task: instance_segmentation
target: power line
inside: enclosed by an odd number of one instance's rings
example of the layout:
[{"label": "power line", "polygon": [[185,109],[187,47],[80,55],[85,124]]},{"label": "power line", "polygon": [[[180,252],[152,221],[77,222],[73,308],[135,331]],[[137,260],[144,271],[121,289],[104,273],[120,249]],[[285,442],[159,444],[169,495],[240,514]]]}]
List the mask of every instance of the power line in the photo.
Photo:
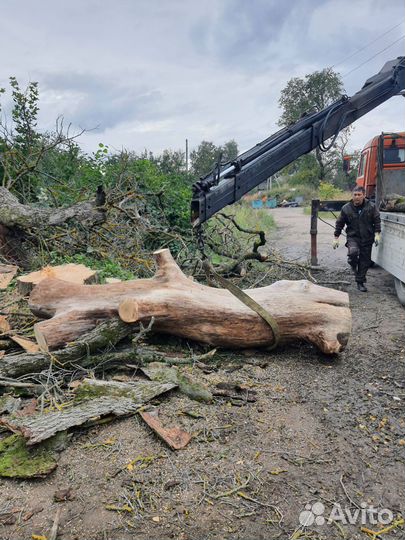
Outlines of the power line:
[{"label": "power line", "polygon": [[338,62],[332,66],[330,67],[334,68],[349,59],[356,55],[357,53],[362,51],[368,47],[373,44],[381,38],[399,26],[403,24],[402,20],[401,22],[393,26],[380,35],[378,36],[373,40],[362,47],[358,49],[348,56]]},{"label": "power line", "polygon": [[394,45],[401,40],[405,38],[405,34],[399,38],[386,47],[375,54],[348,72],[342,75],[342,77],[345,77],[358,69],[362,66],[370,61],[380,54],[388,49]]}]

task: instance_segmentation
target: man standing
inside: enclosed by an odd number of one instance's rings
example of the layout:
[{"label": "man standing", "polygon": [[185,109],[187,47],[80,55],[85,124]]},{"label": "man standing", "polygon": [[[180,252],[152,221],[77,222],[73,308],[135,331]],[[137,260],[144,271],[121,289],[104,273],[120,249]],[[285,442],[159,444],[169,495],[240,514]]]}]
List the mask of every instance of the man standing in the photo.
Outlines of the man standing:
[{"label": "man standing", "polygon": [[357,185],[352,192],[352,200],[343,206],[340,215],[336,221],[335,236],[333,243],[333,248],[336,249],[339,245],[339,237],[346,224],[346,231],[347,241],[345,245],[348,249],[348,262],[354,271],[358,289],[363,292],[367,292],[365,285],[367,271],[371,263],[371,254],[373,241],[377,247],[380,241],[381,225],[380,215],[375,205],[365,198],[365,191],[363,187]]}]

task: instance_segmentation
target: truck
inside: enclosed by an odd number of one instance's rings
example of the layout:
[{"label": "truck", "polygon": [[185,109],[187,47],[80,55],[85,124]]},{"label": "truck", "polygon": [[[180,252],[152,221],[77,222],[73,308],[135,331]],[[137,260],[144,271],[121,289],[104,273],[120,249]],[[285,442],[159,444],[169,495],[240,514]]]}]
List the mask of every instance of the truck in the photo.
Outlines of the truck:
[{"label": "truck", "polygon": [[[345,95],[322,110],[305,114],[295,123],[280,130],[233,160],[225,163],[219,161],[211,172],[194,183],[191,205],[191,220],[199,242],[202,243],[202,224],[217,212],[241,199],[244,195],[299,157],[319,147],[321,151],[328,151],[333,145],[340,131],[393,96],[403,95],[405,88],[405,57],[401,56],[385,63],[380,72],[366,80],[362,88],[351,97]],[[404,243],[405,231],[405,214],[383,212],[383,232],[381,245],[374,256],[377,263],[394,275],[398,296],[402,303],[405,285]],[[396,150],[403,156],[403,150],[398,138],[383,138],[376,146],[372,144],[364,149],[364,160],[360,162],[359,182],[364,181],[365,175],[361,177],[360,172],[367,171],[367,167],[374,167],[371,162],[371,151],[378,157],[375,180],[371,181],[371,175],[366,183],[370,197],[373,190],[378,201],[394,187],[394,182],[398,182],[397,191],[403,194],[404,182],[398,179],[397,173],[402,168],[396,163],[388,163]],[[386,168],[382,167],[386,156]]]},{"label": "truck", "polygon": [[[373,247],[372,261],[390,273],[394,278],[396,293],[401,304],[405,306],[405,132],[399,133],[382,133],[371,140],[367,143],[361,153],[356,185],[364,187],[367,197],[374,201],[380,211],[382,225],[381,242],[377,247]],[[396,199],[401,201],[402,197],[404,202],[398,205],[392,204],[388,206],[390,211],[386,211],[387,205],[385,201]]]}]

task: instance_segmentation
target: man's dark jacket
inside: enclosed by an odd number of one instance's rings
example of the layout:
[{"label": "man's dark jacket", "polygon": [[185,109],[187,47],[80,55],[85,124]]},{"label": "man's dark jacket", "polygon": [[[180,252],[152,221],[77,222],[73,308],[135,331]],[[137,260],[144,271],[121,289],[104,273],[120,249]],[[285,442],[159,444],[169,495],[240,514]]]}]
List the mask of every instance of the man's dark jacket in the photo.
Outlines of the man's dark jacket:
[{"label": "man's dark jacket", "polygon": [[339,236],[346,224],[346,234],[349,239],[351,237],[359,240],[362,244],[373,244],[375,233],[381,232],[381,221],[379,212],[373,203],[366,199],[365,198],[363,205],[356,207],[351,201],[343,206],[340,214],[336,222],[335,232],[335,236]]}]

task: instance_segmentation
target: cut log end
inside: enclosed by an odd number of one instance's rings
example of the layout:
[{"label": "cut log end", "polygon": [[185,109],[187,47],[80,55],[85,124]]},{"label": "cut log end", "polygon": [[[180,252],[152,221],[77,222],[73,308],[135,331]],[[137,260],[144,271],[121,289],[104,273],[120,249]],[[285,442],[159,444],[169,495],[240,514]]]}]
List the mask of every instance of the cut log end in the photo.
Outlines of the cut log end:
[{"label": "cut log end", "polygon": [[48,278],[55,278],[78,284],[92,284],[97,282],[98,276],[97,272],[81,264],[70,263],[65,265],[55,266],[48,266],[38,271],[21,276],[17,280],[17,289],[23,296],[28,295],[38,283]]},{"label": "cut log end", "polygon": [[121,320],[127,323],[131,323],[139,321],[139,313],[138,304],[135,300],[131,298],[123,299],[123,302],[119,305],[118,312],[119,316]]}]

